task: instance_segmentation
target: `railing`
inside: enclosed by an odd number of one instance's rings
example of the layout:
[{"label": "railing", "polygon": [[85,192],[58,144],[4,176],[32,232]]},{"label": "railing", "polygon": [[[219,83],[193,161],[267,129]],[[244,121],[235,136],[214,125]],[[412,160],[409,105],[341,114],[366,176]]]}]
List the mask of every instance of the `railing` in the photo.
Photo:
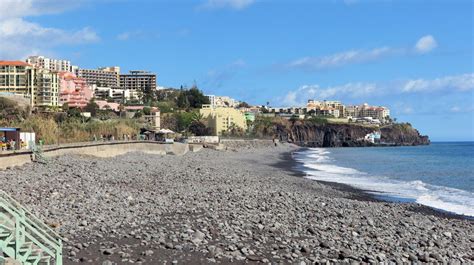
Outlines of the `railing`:
[{"label": "railing", "polygon": [[0,190],[0,248],[5,255],[25,264],[50,264],[50,259],[54,260],[56,265],[62,265],[62,240],[60,236],[48,226],[46,225],[28,210],[7,194]]}]

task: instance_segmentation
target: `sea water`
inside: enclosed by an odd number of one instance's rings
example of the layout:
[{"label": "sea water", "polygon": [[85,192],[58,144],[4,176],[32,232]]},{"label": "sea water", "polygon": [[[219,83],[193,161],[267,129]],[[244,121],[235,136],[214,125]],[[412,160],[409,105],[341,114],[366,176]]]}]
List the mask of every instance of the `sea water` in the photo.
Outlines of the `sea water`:
[{"label": "sea water", "polygon": [[393,147],[341,148],[313,148],[303,149],[293,154],[294,159],[299,162],[298,169],[304,172],[307,178],[317,180],[348,184],[357,188],[362,189],[382,199],[390,200],[415,202],[438,209],[463,215],[474,216],[474,142],[436,142],[426,146]]}]

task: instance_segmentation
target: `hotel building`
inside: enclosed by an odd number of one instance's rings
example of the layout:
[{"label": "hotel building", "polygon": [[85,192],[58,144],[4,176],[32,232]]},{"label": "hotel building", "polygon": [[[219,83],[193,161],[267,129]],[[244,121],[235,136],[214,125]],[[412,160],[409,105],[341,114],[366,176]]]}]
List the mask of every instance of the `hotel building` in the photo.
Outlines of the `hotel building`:
[{"label": "hotel building", "polygon": [[238,106],[240,102],[234,99],[227,96],[223,96],[207,95],[208,98],[211,106],[214,107],[236,107]]},{"label": "hotel building", "polygon": [[130,90],[130,98],[139,98],[139,93],[146,91],[155,91],[157,88],[156,78],[156,74],[146,71],[137,70],[133,71],[130,71],[129,74],[120,74],[120,88],[124,90]]},{"label": "hotel building", "polygon": [[339,101],[328,101],[326,100],[322,101],[308,100],[308,102],[306,108],[308,112],[312,110],[314,110],[316,115],[331,115],[335,117],[336,118],[341,118],[344,116],[345,110],[345,106]]},{"label": "hotel building", "polygon": [[24,62],[20,61],[0,61],[0,93],[5,93],[10,94],[21,95],[30,99],[30,104],[33,105],[34,100],[31,96],[34,92],[34,88],[35,70],[32,66]]},{"label": "hotel building", "polygon": [[371,106],[366,103],[358,106],[347,106],[345,114],[346,117],[359,118],[370,117],[374,119],[378,119],[379,121],[383,121],[390,116],[390,111],[388,108],[381,106]]},{"label": "hotel building", "polygon": [[85,79],[89,85],[95,85],[105,87],[111,87],[116,88],[120,86],[120,67],[116,66],[110,67],[104,67],[96,69],[77,69],[77,76]]},{"label": "hotel building", "polygon": [[0,93],[3,93],[22,96],[28,98],[32,107],[39,107],[58,106],[59,102],[59,84],[58,75],[56,72],[45,69],[37,69],[28,63],[21,61],[0,61]]},{"label": "hotel building", "polygon": [[93,96],[93,92],[89,87],[85,79],[77,77],[72,73],[66,72],[59,73],[60,87],[60,98],[59,103],[62,105],[67,103],[69,107],[84,108],[89,102]]},{"label": "hotel building", "polygon": [[223,107],[213,107],[208,104],[202,106],[199,113],[203,116],[207,123],[206,125],[212,130],[213,135],[220,135],[224,132],[227,132],[235,126],[244,130],[248,127],[247,126],[245,114],[241,111],[233,108]]},{"label": "hotel building", "polygon": [[26,60],[27,63],[35,67],[52,71],[63,71],[72,72],[75,67],[76,69],[76,66],[72,66],[70,61],[66,60],[60,60],[49,58],[42,56],[29,56]]},{"label": "hotel building", "polygon": [[59,81],[58,72],[48,70],[44,69],[37,69],[36,72],[34,82],[34,96],[33,98],[35,107],[40,107],[59,106]]}]

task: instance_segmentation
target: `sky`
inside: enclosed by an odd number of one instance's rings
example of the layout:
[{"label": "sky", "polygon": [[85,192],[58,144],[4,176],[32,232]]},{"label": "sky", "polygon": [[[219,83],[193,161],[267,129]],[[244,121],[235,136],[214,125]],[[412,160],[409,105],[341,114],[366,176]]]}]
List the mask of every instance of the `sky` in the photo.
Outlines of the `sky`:
[{"label": "sky", "polygon": [[110,0],[0,0],[0,60],[24,59],[30,55],[44,55],[59,59],[66,59],[83,68],[118,65],[124,73],[130,70],[147,70],[157,73],[157,84],[164,87],[197,86],[206,94],[225,95],[253,104],[268,104],[273,107],[304,106],[308,99],[325,100],[339,100],[346,104],[368,104],[387,106],[398,121],[410,122],[423,134],[428,134],[433,141],[474,141],[474,34],[473,1],[452,0],[424,1],[305,0],[198,0],[194,1]]}]

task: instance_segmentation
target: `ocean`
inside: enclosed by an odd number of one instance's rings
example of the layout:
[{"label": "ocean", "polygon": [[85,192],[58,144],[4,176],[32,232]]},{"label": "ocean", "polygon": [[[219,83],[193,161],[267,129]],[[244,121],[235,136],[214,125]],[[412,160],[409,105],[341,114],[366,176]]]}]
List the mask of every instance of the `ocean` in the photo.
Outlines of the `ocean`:
[{"label": "ocean", "polygon": [[294,153],[293,157],[298,163],[297,169],[303,172],[310,179],[347,184],[366,191],[378,198],[390,201],[415,202],[437,209],[463,215],[474,216],[474,142],[436,142],[426,146],[393,147],[341,148],[306,148]]}]

